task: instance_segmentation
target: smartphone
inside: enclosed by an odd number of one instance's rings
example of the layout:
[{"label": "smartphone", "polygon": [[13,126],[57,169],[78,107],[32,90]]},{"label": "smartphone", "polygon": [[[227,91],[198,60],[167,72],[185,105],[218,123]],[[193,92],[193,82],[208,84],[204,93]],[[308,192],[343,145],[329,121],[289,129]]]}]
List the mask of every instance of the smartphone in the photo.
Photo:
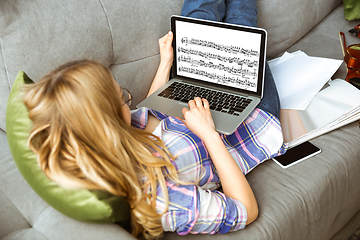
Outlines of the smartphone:
[{"label": "smartphone", "polygon": [[295,164],[305,160],[320,153],[321,149],[309,142],[305,142],[301,144],[291,148],[287,150],[287,152],[283,155],[273,158],[273,160],[283,168],[287,168]]}]

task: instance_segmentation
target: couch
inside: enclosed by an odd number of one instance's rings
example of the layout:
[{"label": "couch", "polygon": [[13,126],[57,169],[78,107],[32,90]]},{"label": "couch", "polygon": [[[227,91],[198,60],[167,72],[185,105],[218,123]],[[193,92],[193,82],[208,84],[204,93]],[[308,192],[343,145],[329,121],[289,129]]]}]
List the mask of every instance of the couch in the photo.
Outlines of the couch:
[{"label": "couch", "polygon": [[[182,0],[141,0],[133,1],[111,0],[66,0],[62,1],[48,0],[1,0],[0,5],[0,163],[0,239],[134,239],[129,233],[117,224],[102,224],[79,222],[57,211],[40,198],[27,183],[19,172],[10,152],[6,136],[5,115],[8,97],[17,73],[21,70],[26,72],[30,78],[37,81],[46,73],[63,63],[71,60],[87,58],[98,61],[110,67],[119,83],[131,91],[135,99],[134,106],[145,97],[156,71],[159,61],[158,39],[169,31],[169,17],[174,14],[181,14]],[[360,130],[356,122],[311,140],[322,149],[322,153],[285,170],[281,168],[271,160],[265,162],[251,172],[247,176],[259,204],[259,218],[243,230],[222,235],[195,235],[179,236],[173,233],[164,233],[164,239],[314,239],[347,239],[360,225],[360,186],[359,182],[360,164]],[[345,32],[360,22],[344,20],[342,0],[259,0],[258,25],[268,31],[268,49],[267,56],[269,60],[278,57],[285,51],[291,52],[301,50],[311,56],[343,59],[338,36],[338,30]],[[346,78],[346,68],[344,63],[332,78]],[[348,44],[360,42],[359,38],[346,34]]]}]

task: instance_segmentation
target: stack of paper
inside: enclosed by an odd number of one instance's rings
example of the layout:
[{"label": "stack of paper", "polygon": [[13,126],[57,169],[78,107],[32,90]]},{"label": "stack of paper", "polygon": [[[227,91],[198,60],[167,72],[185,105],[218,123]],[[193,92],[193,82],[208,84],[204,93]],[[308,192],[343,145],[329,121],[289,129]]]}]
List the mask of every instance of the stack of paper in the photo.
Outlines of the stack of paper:
[{"label": "stack of paper", "polygon": [[338,69],[342,63],[342,60],[337,60],[325,58],[311,57],[300,51],[292,54],[286,52],[282,57],[270,63],[270,67],[272,71],[280,98],[281,108],[284,109],[290,109],[305,110],[314,97],[331,78]]},{"label": "stack of paper", "polygon": [[[329,59],[308,57],[301,52],[294,54],[291,58],[283,60],[279,59],[269,62],[270,66],[273,71],[274,78],[279,92],[281,104],[280,120],[282,127],[285,142],[289,142],[289,147],[292,147],[340,127],[359,119],[360,119],[360,90],[340,78],[333,81],[328,81],[338,68],[342,61]],[[288,71],[290,68],[295,69],[296,68],[287,64],[299,64],[301,71],[297,72],[296,76],[292,78],[292,74]],[[323,75],[313,69],[322,65],[328,62],[329,68],[323,67]],[[309,66],[305,69],[308,63],[303,62],[307,58],[315,67]],[[298,94],[292,84],[296,85],[303,95]],[[323,85],[329,83],[326,89]],[[294,93],[289,94],[286,89]]]}]

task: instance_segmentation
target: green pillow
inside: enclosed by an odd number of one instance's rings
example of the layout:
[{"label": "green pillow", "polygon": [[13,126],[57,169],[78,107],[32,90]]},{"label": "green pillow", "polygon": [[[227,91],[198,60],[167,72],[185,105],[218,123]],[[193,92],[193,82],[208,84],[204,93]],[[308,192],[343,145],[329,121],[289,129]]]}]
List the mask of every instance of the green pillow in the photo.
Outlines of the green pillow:
[{"label": "green pillow", "polygon": [[28,112],[23,102],[21,89],[22,85],[33,83],[31,79],[21,70],[18,74],[13,86],[8,100],[6,112],[6,127],[9,146],[13,157],[20,172],[28,183],[38,195],[50,205],[62,213],[70,217],[84,222],[101,223],[111,223],[116,222],[126,227],[130,218],[129,205],[124,197],[117,197],[105,191],[98,190],[94,191],[69,189],[61,187],[54,182],[47,178],[40,168],[37,163],[36,155],[31,151],[27,145],[27,141],[31,127],[31,121],[28,116]]},{"label": "green pillow", "polygon": [[360,0],[343,0],[344,12],[345,18],[350,21],[352,20],[359,19],[360,19]]}]

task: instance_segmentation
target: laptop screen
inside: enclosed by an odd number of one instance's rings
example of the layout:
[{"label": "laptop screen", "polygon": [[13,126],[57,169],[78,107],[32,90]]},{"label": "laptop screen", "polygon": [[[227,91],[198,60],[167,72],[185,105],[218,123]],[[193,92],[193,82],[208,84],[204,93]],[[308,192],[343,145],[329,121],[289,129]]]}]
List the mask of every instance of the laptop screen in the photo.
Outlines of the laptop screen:
[{"label": "laptop screen", "polygon": [[262,95],[262,89],[264,70],[264,64],[266,45],[266,30],[260,29],[201,20],[176,16],[172,16],[171,21],[172,30],[174,34],[173,46],[174,50],[174,57],[173,72],[175,78],[198,81],[204,81],[210,84],[216,84],[234,90],[243,90],[249,94]]}]

